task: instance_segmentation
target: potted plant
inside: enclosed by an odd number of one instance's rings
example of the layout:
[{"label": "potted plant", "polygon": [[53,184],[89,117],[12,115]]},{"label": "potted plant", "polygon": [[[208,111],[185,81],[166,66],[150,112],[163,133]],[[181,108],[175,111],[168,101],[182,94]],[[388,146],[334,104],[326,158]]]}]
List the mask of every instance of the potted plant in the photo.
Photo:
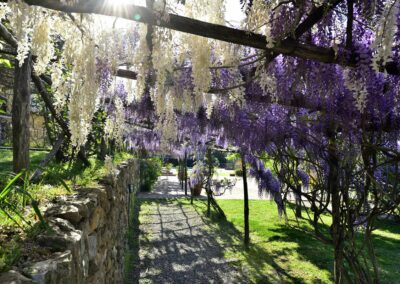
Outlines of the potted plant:
[{"label": "potted plant", "polygon": [[190,177],[189,185],[190,185],[193,196],[200,196],[203,187],[205,174],[204,175],[205,169],[205,167],[201,161],[198,161],[193,167]]}]

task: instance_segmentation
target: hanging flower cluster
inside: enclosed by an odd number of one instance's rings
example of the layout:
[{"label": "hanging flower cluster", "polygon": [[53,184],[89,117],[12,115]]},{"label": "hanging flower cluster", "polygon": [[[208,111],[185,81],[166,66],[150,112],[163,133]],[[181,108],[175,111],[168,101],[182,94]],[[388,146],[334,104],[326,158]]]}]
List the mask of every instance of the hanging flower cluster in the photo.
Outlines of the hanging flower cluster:
[{"label": "hanging flower cluster", "polygon": [[384,65],[391,60],[392,57],[393,39],[398,29],[398,15],[400,3],[395,0],[391,1],[387,1],[380,19],[377,26],[376,31],[376,36],[372,47],[375,51],[373,57],[372,66],[375,71],[379,72],[380,66]]},{"label": "hanging flower cluster", "polygon": [[14,0],[7,3],[11,13],[10,20],[10,24],[14,32],[15,37],[18,44],[17,55],[16,59],[21,67],[29,53],[31,48],[30,35],[32,31],[33,19],[30,14],[35,12],[38,8],[32,8],[28,5],[22,1],[18,0]]},{"label": "hanging flower cluster", "polygon": [[91,130],[91,121],[97,105],[97,94],[99,87],[99,83],[97,79],[93,74],[96,74],[96,65],[95,48],[94,43],[88,40],[84,40],[79,47],[80,51],[74,58],[73,65],[72,82],[74,82],[71,92],[69,106],[69,114],[70,122],[69,126],[71,133],[71,141],[74,146],[84,145],[86,141],[87,137]]},{"label": "hanging flower cluster", "polygon": [[33,30],[32,37],[32,53],[36,55],[36,60],[34,64],[34,69],[38,75],[44,74],[50,61],[54,56],[54,48],[51,39],[50,26],[52,26],[51,19],[47,14],[39,19]]},{"label": "hanging flower cluster", "polygon": [[344,80],[346,88],[351,91],[355,100],[355,103],[357,108],[361,113],[364,112],[365,108],[366,108],[368,92],[366,88],[366,83],[364,77],[360,74],[351,70],[347,69],[345,69],[343,73],[344,76]]},{"label": "hanging flower cluster", "polygon": [[118,144],[122,146],[123,144],[123,140],[125,132],[125,127],[124,129],[125,121],[125,111],[123,102],[121,98],[117,97],[116,97],[114,102],[115,108],[114,116],[108,116],[105,123],[105,127],[104,129],[106,137],[111,140],[115,140]]},{"label": "hanging flower cluster", "polygon": [[196,96],[200,95],[204,92],[206,92],[209,90],[211,83],[211,74],[209,69],[210,63],[211,51],[209,43],[207,38],[196,36],[187,37],[188,41],[188,45],[190,49],[191,53],[192,67],[192,74],[194,86],[194,92]]},{"label": "hanging flower cluster", "polygon": [[[247,30],[260,33],[266,36],[266,41],[267,39],[266,46],[268,48],[273,48],[275,41],[272,35],[272,31],[270,19],[271,7],[272,3],[268,1],[260,0],[254,0],[246,20],[245,27]],[[276,1],[271,1],[274,2]]]}]

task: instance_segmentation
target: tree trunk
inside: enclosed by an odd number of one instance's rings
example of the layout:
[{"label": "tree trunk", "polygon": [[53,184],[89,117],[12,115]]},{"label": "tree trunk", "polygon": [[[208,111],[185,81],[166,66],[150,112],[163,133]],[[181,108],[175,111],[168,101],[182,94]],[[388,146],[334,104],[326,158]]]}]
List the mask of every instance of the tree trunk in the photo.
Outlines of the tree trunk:
[{"label": "tree trunk", "polygon": [[12,115],[13,159],[13,171],[17,173],[29,168],[29,149],[30,139],[29,126],[30,110],[31,90],[30,86],[31,78],[31,55],[29,54],[20,68],[18,60],[15,64],[14,93],[12,104]]},{"label": "tree trunk", "polygon": [[248,247],[250,242],[249,227],[249,208],[248,193],[247,176],[247,172],[245,160],[245,156],[243,153],[241,156],[242,167],[243,177],[244,197],[244,244],[247,248]]},{"label": "tree trunk", "polygon": [[107,153],[107,146],[106,141],[104,137],[101,137],[100,147],[98,155],[98,159],[102,161],[104,161]]}]

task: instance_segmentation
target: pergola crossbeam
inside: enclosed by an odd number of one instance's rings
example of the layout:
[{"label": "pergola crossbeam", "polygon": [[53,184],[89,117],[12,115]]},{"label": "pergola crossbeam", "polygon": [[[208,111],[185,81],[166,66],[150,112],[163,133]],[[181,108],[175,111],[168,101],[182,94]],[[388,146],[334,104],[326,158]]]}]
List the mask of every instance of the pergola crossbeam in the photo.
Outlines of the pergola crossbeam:
[{"label": "pergola crossbeam", "polygon": [[[322,47],[306,43],[302,43],[295,39],[288,38],[277,44],[273,48],[267,49],[267,38],[261,34],[210,23],[174,14],[168,14],[164,17],[160,17],[151,9],[131,4],[120,4],[118,9],[112,6],[111,1],[103,0],[97,0],[79,1],[75,4],[67,4],[67,1],[41,0],[23,0],[28,4],[69,13],[73,13],[96,14],[116,17],[166,28],[182,32],[236,44],[264,50],[273,54],[279,54],[317,61],[317,62],[337,64],[352,67],[356,66],[355,55],[351,59],[347,59],[342,56],[338,56],[333,48]],[[400,75],[400,68],[391,61],[382,67],[382,71],[386,71],[389,74],[396,75]],[[313,24],[314,19],[309,17],[310,23],[304,23],[304,28]],[[298,35],[302,34],[303,30],[299,29]],[[318,16],[319,10],[313,12]]]}]

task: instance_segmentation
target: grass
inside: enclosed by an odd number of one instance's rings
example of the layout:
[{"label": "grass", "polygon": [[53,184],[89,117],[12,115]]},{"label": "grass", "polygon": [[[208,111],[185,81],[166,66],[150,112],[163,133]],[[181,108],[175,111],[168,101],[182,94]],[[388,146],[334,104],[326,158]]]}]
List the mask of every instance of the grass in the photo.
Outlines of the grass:
[{"label": "grass", "polygon": [[[127,234],[127,240],[128,248],[125,252],[124,261],[125,264],[124,269],[124,283],[128,284],[131,283],[136,283],[139,281],[140,269],[139,265],[140,263],[139,252],[140,248],[139,235],[141,233],[139,229],[139,225],[149,221],[148,216],[152,212],[152,207],[147,204],[142,200],[138,199],[134,196],[132,196],[131,203],[132,204],[129,219],[129,228]],[[141,236],[147,238],[148,236]]]},{"label": "grass", "polygon": [[[272,201],[258,200],[251,200],[249,204],[250,208],[250,225],[252,245],[248,252],[239,251],[227,251],[226,256],[243,260],[254,277],[254,282],[263,282],[263,274],[273,279],[283,272],[279,277],[285,282],[326,283],[331,283],[333,268],[333,253],[332,248],[301,232],[294,228],[288,226],[279,218],[276,206]],[[400,267],[396,260],[400,255],[400,225],[387,221],[381,221],[378,228],[374,234],[374,243],[381,270],[380,275],[383,283],[396,283],[400,277]],[[239,200],[219,200],[218,202],[227,215],[228,220],[239,232],[243,232],[244,225],[243,218],[243,202]],[[288,212],[289,219],[294,219],[292,211]]]},{"label": "grass", "polygon": [[221,168],[217,168],[216,171],[215,176],[218,177],[231,177],[232,173],[234,177],[234,170],[228,170]]},{"label": "grass", "polygon": [[[210,225],[217,233],[226,258],[232,260],[238,270],[245,271],[252,283],[332,283],[333,263],[333,251],[331,247],[323,244],[309,235],[285,224],[284,220],[279,217],[276,206],[273,201],[261,200],[253,200],[249,201],[250,209],[250,218],[251,244],[248,250],[244,249],[242,236],[244,231],[243,212],[243,200],[218,200],[219,204],[226,214],[228,220],[222,220],[213,215],[210,221]],[[400,278],[400,267],[397,261],[400,255],[400,225],[387,221],[381,221],[374,235],[374,242],[379,263],[382,283],[397,283]],[[156,202],[163,202],[163,200],[142,201],[141,210],[148,212]],[[206,209],[206,201],[196,200],[194,206],[198,211],[205,215]],[[185,199],[174,200],[184,206],[191,206],[189,201]],[[287,214],[290,220],[289,224],[295,220],[293,214],[290,209]],[[304,220],[300,224],[303,228],[310,227]],[[327,224],[330,219],[326,217]]]},{"label": "grass", "polygon": [[[11,172],[13,167],[12,166],[13,154],[11,150],[6,150],[0,149],[0,173]],[[36,168],[40,163],[43,158],[47,155],[47,151],[31,151],[30,154],[30,158],[31,168]]]},{"label": "grass", "polygon": [[[332,257],[333,253],[330,247],[322,244],[309,236],[286,225],[283,219],[279,217],[276,206],[273,202],[261,200],[252,200],[249,202],[250,212],[250,217],[251,245],[249,251],[241,250],[226,250],[226,257],[240,259],[252,278],[251,280],[256,283],[280,282],[287,283],[331,283],[332,271]],[[219,204],[226,214],[228,220],[242,236],[244,230],[243,211],[243,201],[239,200],[218,200]],[[290,219],[292,214],[288,212]],[[227,224],[221,224],[223,227]]]}]

